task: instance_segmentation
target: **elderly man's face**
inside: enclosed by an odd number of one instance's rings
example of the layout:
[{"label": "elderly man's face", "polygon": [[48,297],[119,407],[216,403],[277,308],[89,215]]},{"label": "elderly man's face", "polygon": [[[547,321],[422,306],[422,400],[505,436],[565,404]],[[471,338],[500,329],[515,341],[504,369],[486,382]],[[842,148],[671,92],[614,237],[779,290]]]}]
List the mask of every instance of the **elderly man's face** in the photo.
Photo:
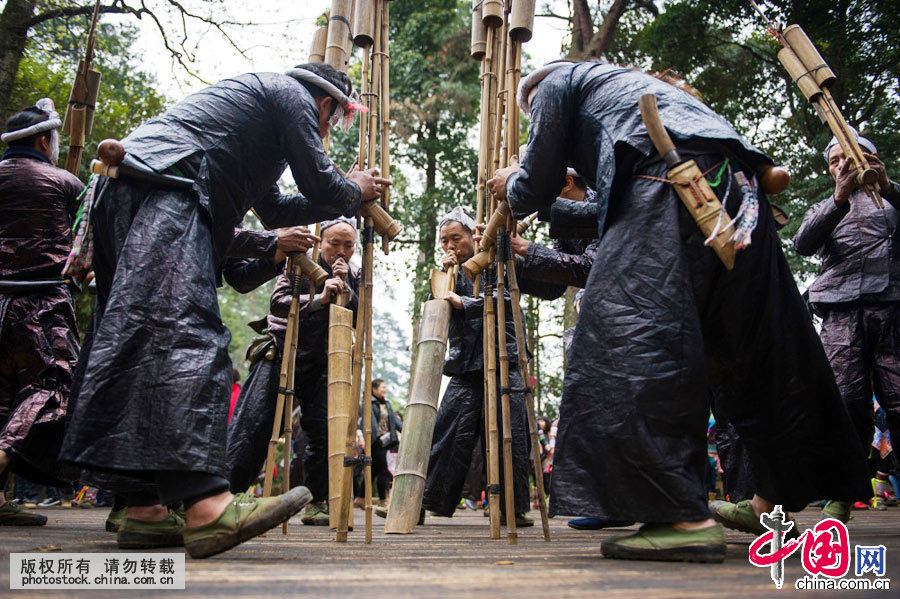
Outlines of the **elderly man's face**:
[{"label": "elderly man's face", "polygon": [[829,152],[828,165],[829,170],[833,177],[837,180],[837,174],[845,159],[845,154],[840,144],[835,144]]},{"label": "elderly man's face", "polygon": [[331,267],[337,258],[342,258],[345,262],[349,262],[355,251],[356,239],[356,229],[347,223],[341,222],[328,227],[322,234],[321,243],[321,252],[323,260]]},{"label": "elderly man's face", "polygon": [[460,263],[464,262],[474,256],[474,244],[472,233],[465,228],[462,224],[456,221],[451,221],[442,226],[439,233],[441,246],[444,253],[454,252]]}]

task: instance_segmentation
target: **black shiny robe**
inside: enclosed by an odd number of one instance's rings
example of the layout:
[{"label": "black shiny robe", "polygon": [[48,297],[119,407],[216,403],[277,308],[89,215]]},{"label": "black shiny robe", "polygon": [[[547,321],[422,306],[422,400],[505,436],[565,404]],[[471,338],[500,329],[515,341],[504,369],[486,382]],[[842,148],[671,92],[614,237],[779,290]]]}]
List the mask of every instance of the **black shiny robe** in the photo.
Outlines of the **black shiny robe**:
[{"label": "black shiny robe", "polygon": [[[691,96],[641,72],[599,63],[583,63],[558,69],[541,82],[533,102],[528,149],[519,172],[506,182],[512,212],[520,218],[552,202],[563,183],[567,165],[575,167],[596,190],[602,208],[597,230],[601,240],[588,280],[565,376],[551,492],[551,513],[648,522],[698,521],[709,517],[705,484],[706,434],[710,392],[716,398],[717,420],[732,424],[747,449],[757,494],[790,510],[800,510],[816,498],[857,499],[868,492],[863,451],[853,432],[821,344],[784,258],[767,198],[760,193],[760,216],[750,247],[738,253],[735,268],[726,272],[670,185],[634,176],[640,174],[665,178],[667,169],[657,156],[636,107],[640,94],[656,94],[661,117],[676,144],[705,171],[729,156],[733,168],[743,168],[751,177],[757,166],[770,160],[740,137],[722,118]],[[735,184],[724,204],[733,215],[740,201]]]},{"label": "black shiny robe", "polygon": [[[74,414],[60,457],[85,469],[112,470],[148,478],[158,470],[193,471],[224,475],[227,421],[231,388],[231,365],[227,350],[230,334],[219,316],[216,294],[217,274],[244,214],[253,207],[268,228],[308,224],[359,211],[359,186],[343,178],[326,155],[319,134],[318,111],[310,93],[294,79],[272,72],[230,78],[192,95],[143,125],[122,141],[131,158],[151,168],[195,179],[191,190],[164,190],[125,179],[104,182],[106,195],[93,214],[97,292],[97,326],[90,351],[80,356],[86,363]],[[301,193],[280,195],[275,182],[289,165]]]}]

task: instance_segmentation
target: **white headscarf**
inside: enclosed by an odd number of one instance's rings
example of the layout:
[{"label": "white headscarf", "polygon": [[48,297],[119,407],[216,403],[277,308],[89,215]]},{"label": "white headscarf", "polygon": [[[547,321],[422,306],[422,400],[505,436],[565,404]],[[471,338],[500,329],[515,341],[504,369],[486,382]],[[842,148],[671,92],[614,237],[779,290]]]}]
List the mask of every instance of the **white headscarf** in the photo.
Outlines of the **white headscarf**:
[{"label": "white headscarf", "polygon": [[[49,119],[24,128],[6,132],[0,135],[0,141],[6,143],[25,138],[48,131],[57,129],[63,125],[53,103],[51,98],[41,98],[35,105],[35,107],[49,114]],[[57,142],[56,146],[58,158],[58,132],[56,136]]]},{"label": "white headscarf", "polygon": [[557,69],[575,64],[574,62],[561,60],[549,63],[533,71],[528,75],[520,80],[517,96],[517,101],[520,108],[523,112],[530,113],[531,108],[528,99],[531,90],[536,86],[551,73]]},{"label": "white headscarf", "polygon": [[343,119],[345,130],[349,130],[355,112],[359,111],[364,113],[369,111],[366,107],[357,103],[358,96],[354,90],[349,97],[329,81],[309,70],[300,68],[291,68],[283,73],[299,81],[305,82],[320,88],[337,102],[334,112],[329,121],[330,126],[334,126]]}]

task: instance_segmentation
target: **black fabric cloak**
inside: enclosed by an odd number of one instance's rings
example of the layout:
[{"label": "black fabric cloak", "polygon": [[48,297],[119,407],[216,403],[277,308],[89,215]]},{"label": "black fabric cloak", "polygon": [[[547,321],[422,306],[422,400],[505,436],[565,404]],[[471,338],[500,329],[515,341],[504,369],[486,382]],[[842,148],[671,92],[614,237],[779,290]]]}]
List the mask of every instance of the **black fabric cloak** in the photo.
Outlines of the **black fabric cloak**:
[{"label": "black fabric cloak", "polygon": [[[87,364],[61,457],[86,469],[111,470],[149,478],[152,471],[167,470],[224,474],[227,422],[231,382],[231,364],[226,350],[231,335],[220,319],[216,296],[217,273],[244,213],[253,206],[269,228],[305,224],[358,212],[359,186],[342,178],[324,152],[318,125],[318,111],[310,93],[291,77],[266,73],[241,75],[196,93],[142,126],[123,141],[130,160],[196,180],[191,190],[164,190],[127,180],[105,181],[105,194],[93,214],[98,321],[90,352],[81,354]],[[275,182],[288,164],[302,194],[281,195]]]},{"label": "black fabric cloak", "polygon": [[[443,373],[451,378],[438,407],[422,506],[440,516],[451,517],[461,497],[476,444],[484,445],[483,297],[484,279],[481,286],[483,296],[475,299],[473,282],[464,276],[458,276],[455,290],[462,300],[465,307],[461,310],[452,309],[448,342],[448,354]],[[511,426],[513,441],[512,454],[516,513],[529,511],[529,475],[530,439],[528,435],[524,395],[520,390],[510,393]],[[510,365],[510,388],[521,390],[524,385],[517,369],[517,353],[511,303],[506,295],[506,342]],[[498,356],[497,397],[498,425],[501,412],[499,363]],[[498,446],[501,481],[503,474],[503,452],[501,442]]]},{"label": "black fabric cloak", "polygon": [[[724,269],[670,185],[633,175],[667,176],[638,115],[637,100],[645,92],[657,95],[662,120],[685,157],[695,158],[702,172],[728,158],[751,177],[757,165],[769,160],[740,137],[723,119],[688,94],[642,73],[609,65],[585,63],[559,68],[540,83],[533,103],[529,146],[519,174],[509,177],[507,191],[514,214],[520,218],[553,201],[569,164],[585,176],[607,208],[599,224],[601,243],[589,276],[565,378],[551,492],[551,513],[648,522],[696,521],[709,518],[705,483],[706,435],[710,391],[716,399],[717,414],[733,425],[747,448],[755,478],[755,489],[762,497],[795,511],[822,497],[851,500],[867,494],[864,455],[849,422],[824,353],[782,252],[767,198],[760,193],[759,221],[750,247],[739,252],[733,271]],[[724,204],[733,215],[740,202],[736,184]]]}]

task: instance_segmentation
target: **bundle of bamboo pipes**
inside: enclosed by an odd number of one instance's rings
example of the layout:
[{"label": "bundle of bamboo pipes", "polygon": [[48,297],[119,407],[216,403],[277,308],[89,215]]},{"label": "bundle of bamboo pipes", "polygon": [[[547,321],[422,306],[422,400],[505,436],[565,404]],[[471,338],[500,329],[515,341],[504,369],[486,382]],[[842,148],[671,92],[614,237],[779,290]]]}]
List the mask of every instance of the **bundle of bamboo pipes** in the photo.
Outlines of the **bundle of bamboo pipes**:
[{"label": "bundle of bamboo pipes", "polygon": [[[364,466],[365,492],[365,541],[370,544],[372,537],[372,489],[371,468],[372,420],[371,392],[373,349],[372,328],[373,305],[374,243],[376,233],[382,237],[382,249],[387,254],[389,241],[398,235],[402,228],[387,213],[389,202],[388,188],[384,187],[381,203],[369,202],[361,206],[363,251],[362,268],[363,276],[349,370],[344,366],[334,372],[335,394],[343,399],[334,402],[340,422],[328,428],[336,431],[345,423],[346,435],[339,439],[329,438],[330,513],[338,542],[347,542],[350,523],[352,496],[352,472],[355,465]],[[364,170],[378,166],[382,175],[387,176],[390,168],[389,135],[390,131],[388,26],[389,22],[389,0],[333,0],[330,25],[336,16],[350,13],[345,22],[353,24],[350,39],[363,50],[361,97],[369,112],[361,116],[359,150],[356,167]],[[363,396],[362,412],[365,443],[364,457],[354,458],[354,445],[360,392]],[[327,48],[342,46],[344,33],[335,33],[341,38],[332,41],[330,29],[324,60],[338,63],[349,60],[349,51],[344,55],[336,50],[330,55]],[[331,396],[329,400],[329,422],[332,418]],[[349,390],[344,382],[350,380]],[[341,319],[334,321],[337,327]]]},{"label": "bundle of bamboo pipes", "polygon": [[[464,272],[475,280],[476,294],[480,283],[479,274],[484,272],[484,310],[485,404],[486,456],[491,538],[500,539],[499,444],[502,432],[504,488],[507,535],[510,545],[517,542],[513,485],[509,360],[506,347],[506,309],[504,294],[508,288],[516,336],[519,373],[525,385],[526,408],[545,541],[550,538],[532,393],[529,384],[529,373],[519,292],[509,238],[510,232],[522,233],[527,226],[517,227],[506,204],[486,193],[486,182],[494,171],[511,163],[510,151],[519,147],[520,117],[515,95],[521,75],[521,44],[532,38],[534,2],[529,0],[473,0],[472,57],[481,61],[481,80],[482,86],[478,172],[476,187],[476,211],[478,224],[489,220],[479,246],[480,253],[463,265]],[[500,391],[500,414],[498,423],[497,404],[498,387]],[[490,299],[496,292],[496,309]],[[480,7],[481,23],[475,23]]]}]

